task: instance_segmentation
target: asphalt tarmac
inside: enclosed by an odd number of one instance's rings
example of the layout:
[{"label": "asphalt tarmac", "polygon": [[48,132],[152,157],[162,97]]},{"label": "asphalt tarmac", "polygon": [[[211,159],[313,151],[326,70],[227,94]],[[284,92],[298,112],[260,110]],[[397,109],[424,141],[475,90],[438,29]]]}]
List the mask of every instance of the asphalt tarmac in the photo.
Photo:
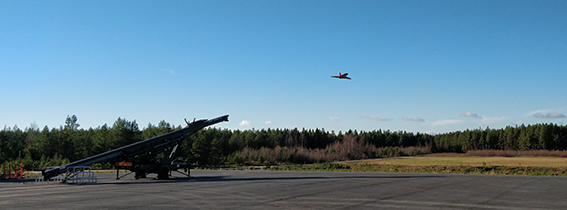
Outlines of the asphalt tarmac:
[{"label": "asphalt tarmac", "polygon": [[0,209],[195,209],[421,209],[567,209],[567,177],[502,176],[492,175],[422,174],[398,173],[313,172],[221,170],[198,170],[192,172],[192,178],[183,177],[181,174],[169,180],[154,180],[152,175],[145,179],[135,180],[132,175],[115,181],[116,174],[97,174],[98,184],[85,184],[37,183],[30,179],[24,180],[0,181]]}]

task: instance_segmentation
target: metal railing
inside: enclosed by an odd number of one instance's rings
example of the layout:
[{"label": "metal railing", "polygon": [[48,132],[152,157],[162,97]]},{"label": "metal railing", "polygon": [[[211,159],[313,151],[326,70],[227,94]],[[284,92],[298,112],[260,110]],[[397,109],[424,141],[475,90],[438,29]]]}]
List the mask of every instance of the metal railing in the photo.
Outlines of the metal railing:
[{"label": "metal railing", "polygon": [[93,183],[97,183],[97,177],[96,177],[94,172],[91,171],[91,167],[89,166],[69,166],[68,168],[67,166],[66,178],[66,182],[70,184],[82,184]]}]

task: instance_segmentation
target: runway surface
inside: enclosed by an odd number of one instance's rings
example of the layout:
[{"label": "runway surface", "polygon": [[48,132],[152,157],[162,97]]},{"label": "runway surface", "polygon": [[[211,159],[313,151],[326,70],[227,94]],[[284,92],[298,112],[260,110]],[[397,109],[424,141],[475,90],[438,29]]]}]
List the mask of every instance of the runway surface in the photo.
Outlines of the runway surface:
[{"label": "runway surface", "polygon": [[169,180],[155,180],[151,178],[136,180],[131,176],[115,181],[116,174],[97,174],[99,183],[87,185],[52,183],[35,184],[32,180],[0,181],[0,209],[180,209],[374,209],[567,209],[567,177],[540,177],[518,176],[388,173],[318,172],[259,171],[225,170],[218,171],[198,170],[192,172],[192,178],[179,176]]}]

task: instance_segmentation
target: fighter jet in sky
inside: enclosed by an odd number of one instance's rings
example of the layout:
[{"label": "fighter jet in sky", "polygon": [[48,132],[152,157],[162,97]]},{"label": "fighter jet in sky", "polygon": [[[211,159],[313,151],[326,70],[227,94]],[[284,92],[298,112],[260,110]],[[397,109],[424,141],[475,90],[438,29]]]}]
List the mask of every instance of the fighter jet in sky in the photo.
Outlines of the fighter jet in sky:
[{"label": "fighter jet in sky", "polygon": [[341,79],[350,79],[348,80],[352,79],[348,77],[348,73],[341,74],[339,71],[339,76],[332,76],[330,77]]}]

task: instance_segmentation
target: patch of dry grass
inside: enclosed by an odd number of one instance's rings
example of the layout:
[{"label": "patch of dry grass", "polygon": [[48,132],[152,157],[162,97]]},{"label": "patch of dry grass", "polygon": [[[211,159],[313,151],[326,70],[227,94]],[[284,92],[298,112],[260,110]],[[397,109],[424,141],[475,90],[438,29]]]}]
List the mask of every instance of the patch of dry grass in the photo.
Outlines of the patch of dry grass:
[{"label": "patch of dry grass", "polygon": [[348,164],[363,163],[374,165],[392,165],[415,166],[495,166],[518,167],[535,167],[558,168],[567,168],[567,158],[551,157],[474,157],[454,156],[450,157],[434,156],[427,156],[425,157],[411,157],[389,158],[354,161],[349,161]]},{"label": "patch of dry grass", "polygon": [[537,157],[563,157],[563,158],[567,157],[567,151],[547,150],[529,150],[525,151],[505,150],[471,150],[466,152],[463,156],[470,156],[491,157],[495,156],[506,157],[520,157],[524,156]]}]

